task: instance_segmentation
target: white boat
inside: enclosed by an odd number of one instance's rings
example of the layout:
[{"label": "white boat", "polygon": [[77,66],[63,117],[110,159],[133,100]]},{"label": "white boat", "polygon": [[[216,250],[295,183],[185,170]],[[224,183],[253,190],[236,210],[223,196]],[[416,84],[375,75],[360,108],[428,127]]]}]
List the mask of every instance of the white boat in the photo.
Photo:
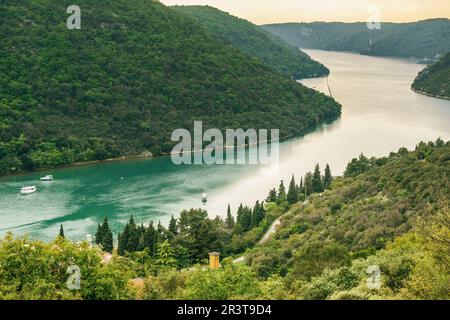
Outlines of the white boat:
[{"label": "white boat", "polygon": [[54,180],[53,175],[47,175],[45,176],[40,178],[41,181],[52,181]]},{"label": "white boat", "polygon": [[206,193],[203,193],[202,196],[202,202],[205,203],[207,202],[207,197]]},{"label": "white boat", "polygon": [[36,186],[31,186],[27,187],[23,187],[20,189],[20,193],[21,195],[25,195],[33,193],[37,191],[37,190]]}]

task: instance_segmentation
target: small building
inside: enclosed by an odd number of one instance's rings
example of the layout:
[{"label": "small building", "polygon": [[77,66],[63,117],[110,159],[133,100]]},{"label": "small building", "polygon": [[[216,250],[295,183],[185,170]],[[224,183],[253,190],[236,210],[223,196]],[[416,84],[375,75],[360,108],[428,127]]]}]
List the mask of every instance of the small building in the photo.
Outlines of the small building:
[{"label": "small building", "polygon": [[219,256],[220,258],[220,253],[216,252],[211,252],[210,254],[209,252],[210,264],[210,270],[215,270],[219,269],[220,265],[220,261]]}]

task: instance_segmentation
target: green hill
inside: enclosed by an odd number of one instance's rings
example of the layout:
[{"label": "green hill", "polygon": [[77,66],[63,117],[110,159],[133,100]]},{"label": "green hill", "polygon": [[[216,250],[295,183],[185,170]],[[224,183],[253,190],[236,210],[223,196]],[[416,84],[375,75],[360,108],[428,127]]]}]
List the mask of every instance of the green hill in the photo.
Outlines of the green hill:
[{"label": "green hill", "polygon": [[174,9],[182,13],[189,15],[200,23],[209,31],[246,53],[258,58],[265,63],[284,74],[288,75],[296,79],[315,77],[327,75],[329,71],[325,66],[313,60],[307,55],[294,46],[288,44],[270,33],[246,20],[238,18],[209,6],[175,6]]},{"label": "green hill", "polygon": [[437,97],[441,98],[450,99],[450,52],[445,55],[441,57],[438,61],[428,66],[423,70],[419,74],[414,81],[412,85],[413,90],[426,94]]},{"label": "green hill", "polygon": [[331,23],[320,22],[308,23],[289,23],[264,25],[263,28],[269,31],[295,46],[303,48],[310,48],[326,50],[357,52],[363,54],[379,56],[412,57],[422,59],[434,59],[440,55],[450,51],[450,19],[431,19],[410,23],[381,23],[381,29],[368,29],[366,23],[341,23],[337,22]]},{"label": "green hill", "polygon": [[[450,187],[450,144],[439,140],[434,143],[420,143],[412,153],[403,148],[387,157],[369,159],[363,156],[352,160],[348,165],[344,177],[335,178],[329,190],[310,196],[306,202],[294,204],[283,218],[273,240],[258,247],[248,255],[248,263],[261,277],[282,276],[286,287],[299,299],[333,299],[412,298],[433,299],[450,297],[450,266],[448,241],[450,221],[448,202]],[[382,288],[378,291],[367,288],[366,281],[369,276],[366,271],[371,264],[381,269]],[[416,283],[430,277],[428,284]]]},{"label": "green hill", "polygon": [[107,1],[80,0],[76,3],[81,9],[81,30],[67,30],[66,25],[68,1],[44,0],[0,2],[0,19],[1,23],[0,44],[0,174],[62,165],[78,162],[141,154],[149,151],[155,155],[169,152],[173,144],[170,140],[171,132],[178,128],[192,128],[194,120],[203,120],[204,128],[280,128],[281,137],[302,133],[310,127],[340,116],[340,106],[332,99],[285,77],[259,61],[239,51],[207,31],[192,19],[155,1],[137,0],[132,2],[123,0]]}]

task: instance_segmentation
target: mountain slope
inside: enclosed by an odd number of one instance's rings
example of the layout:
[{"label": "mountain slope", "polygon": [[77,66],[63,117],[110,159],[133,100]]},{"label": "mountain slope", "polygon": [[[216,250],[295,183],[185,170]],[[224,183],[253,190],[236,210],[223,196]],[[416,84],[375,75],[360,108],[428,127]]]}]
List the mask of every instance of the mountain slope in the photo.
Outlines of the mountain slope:
[{"label": "mountain slope", "polygon": [[381,56],[412,57],[423,59],[433,59],[440,55],[450,51],[450,19],[432,19],[409,23],[381,23],[381,29],[368,30],[366,23],[323,23],[325,22],[272,24],[261,26],[266,30],[280,37],[293,45],[303,48],[310,48],[339,51],[350,51],[368,55]]},{"label": "mountain slope", "polygon": [[[437,141],[428,143],[420,143],[412,153],[403,148],[387,157],[368,159],[362,156],[350,162],[345,173],[345,177],[335,179],[330,190],[309,197],[307,202],[294,204],[283,218],[273,240],[255,248],[248,256],[248,263],[263,278],[278,275],[284,277],[284,283],[297,298],[314,299],[337,298],[334,293],[347,291],[361,284],[358,294],[354,298],[368,299],[369,297],[397,295],[416,271],[414,267],[423,263],[423,256],[432,254],[416,237],[428,237],[424,223],[433,228],[444,223],[447,227],[435,233],[433,243],[438,244],[439,238],[448,236],[448,197],[450,190],[450,142]],[[369,265],[381,266],[383,291],[370,291],[366,286],[366,271]],[[450,277],[450,270],[444,268],[431,275],[435,279]],[[450,262],[444,252],[438,252],[434,263],[441,264]],[[438,293],[440,297],[450,295],[448,284],[446,292]],[[448,238],[440,246],[448,246]],[[429,294],[422,291],[421,296]],[[349,293],[347,299],[353,298]]]},{"label": "mountain slope", "polygon": [[412,85],[413,90],[433,96],[443,98],[450,99],[450,52],[445,55],[441,57],[438,61],[428,66],[423,70],[419,74],[414,81]]},{"label": "mountain slope", "polygon": [[246,20],[238,18],[209,6],[175,6],[174,9],[180,12],[188,15],[195,19],[205,27],[209,31],[213,33],[222,39],[229,42],[235,47],[250,55],[258,58],[265,63],[284,74],[288,75],[296,79],[315,77],[327,75],[329,71],[325,66],[313,60],[306,54],[295,47],[286,43],[279,38]]},{"label": "mountain slope", "polygon": [[77,4],[81,9],[81,30],[67,30],[66,25],[68,1],[40,0],[41,1],[0,2],[1,31],[0,36],[0,123],[0,174],[68,164],[78,162],[141,154],[148,151],[154,154],[169,152],[173,144],[170,140],[172,131],[179,128],[192,128],[194,120],[203,120],[203,127],[232,128],[280,128],[281,137],[302,133],[310,127],[339,116],[341,108],[334,100],[290,80],[255,59],[242,53],[205,30],[193,20],[155,1],[106,1],[80,0]]}]

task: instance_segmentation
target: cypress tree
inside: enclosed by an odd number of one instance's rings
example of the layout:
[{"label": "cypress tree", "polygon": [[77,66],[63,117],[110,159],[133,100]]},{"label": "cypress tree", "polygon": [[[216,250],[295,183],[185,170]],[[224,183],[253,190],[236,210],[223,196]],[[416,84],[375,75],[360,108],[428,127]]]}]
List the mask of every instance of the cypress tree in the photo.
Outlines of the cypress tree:
[{"label": "cypress tree", "polygon": [[298,200],[298,191],[297,187],[295,183],[294,175],[293,175],[289,185],[288,194],[287,192],[286,200],[287,200],[289,204],[293,204],[297,202]]},{"label": "cypress tree", "polygon": [[235,223],[234,218],[231,213],[230,205],[228,203],[227,211],[227,215],[225,223],[226,223],[227,228],[232,229],[234,228]]},{"label": "cypress tree", "polygon": [[59,237],[64,238],[65,238],[64,231],[62,223],[60,226]]},{"label": "cypress tree", "polygon": [[97,245],[101,245],[103,237],[103,232],[102,232],[103,230],[101,225],[99,223],[97,229],[95,236],[95,242]]},{"label": "cypress tree", "polygon": [[305,195],[307,196],[311,194],[312,192],[312,174],[313,173],[309,172],[305,175],[304,182],[304,190],[303,190]]},{"label": "cypress tree", "polygon": [[327,164],[325,170],[325,172],[323,182],[324,189],[326,189],[330,188],[332,181],[332,176],[329,164]]},{"label": "cypress tree", "polygon": [[103,242],[103,250],[107,252],[112,253],[113,249],[113,236],[112,232],[108,229],[107,233],[104,235]]},{"label": "cypress tree", "polygon": [[118,250],[117,250],[119,255],[123,256],[125,253],[124,243],[122,237],[122,233],[118,233]]},{"label": "cypress tree", "polygon": [[168,231],[168,235],[170,239],[170,240],[174,238],[178,233],[178,229],[177,220],[175,219],[173,215],[172,214],[169,224]]},{"label": "cypress tree", "polygon": [[311,185],[312,189],[311,191],[314,193],[319,193],[324,191],[324,189],[321,174],[319,164],[316,164],[314,172],[312,178],[312,183],[311,181],[312,187]]},{"label": "cypress tree", "polygon": [[[126,247],[125,245],[125,250],[129,252],[134,252],[138,250],[139,245],[140,235],[137,227],[134,221],[134,219],[132,215],[131,214],[130,220],[128,224],[128,241]],[[124,233],[125,235],[125,230]]]},{"label": "cypress tree", "polygon": [[263,206],[264,203],[261,203],[260,205],[259,201],[257,201],[253,209],[252,216],[252,221],[251,226],[254,227],[258,226],[261,223],[265,216],[265,212]]},{"label": "cypress tree", "polygon": [[158,243],[161,243],[165,241],[166,239],[166,230],[162,225],[160,221],[158,222],[157,231],[158,239]]},{"label": "cypress tree", "polygon": [[153,222],[150,222],[149,226],[146,230],[144,236],[144,244],[146,248],[149,248],[151,257],[152,256],[154,256],[156,251],[155,245],[156,241],[155,240],[156,234],[155,229],[153,226]]},{"label": "cypress tree", "polygon": [[282,203],[286,200],[286,191],[285,189],[283,180],[281,180],[278,191],[277,202],[277,203],[281,204]]},{"label": "cypress tree", "polygon": [[252,216],[252,210],[246,206],[244,208],[242,204],[239,207],[237,214],[237,223],[239,232],[245,232],[249,230],[250,230],[251,226]]},{"label": "cypress tree", "polygon": [[110,230],[108,221],[107,217],[105,217],[103,223],[97,230],[95,242],[100,245],[103,249],[104,251],[109,252],[111,253],[113,249],[113,236],[111,230]]}]

